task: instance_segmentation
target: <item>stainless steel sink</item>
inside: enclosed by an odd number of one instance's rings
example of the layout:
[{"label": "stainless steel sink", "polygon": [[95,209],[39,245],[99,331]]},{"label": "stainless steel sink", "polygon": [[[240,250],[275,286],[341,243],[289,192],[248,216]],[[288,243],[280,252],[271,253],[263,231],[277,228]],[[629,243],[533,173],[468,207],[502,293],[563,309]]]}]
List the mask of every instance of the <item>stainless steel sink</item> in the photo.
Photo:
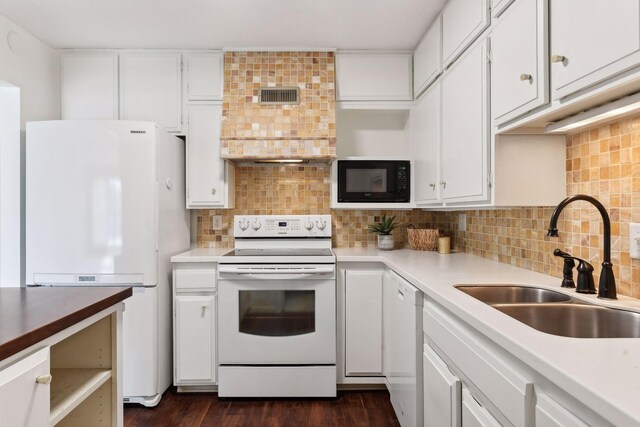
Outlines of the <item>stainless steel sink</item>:
[{"label": "stainless steel sink", "polygon": [[468,286],[457,286],[457,289],[489,305],[500,304],[531,303],[551,303],[568,302],[573,301],[571,297],[562,293],[541,288],[510,285],[511,286],[495,286],[491,285],[483,286]]},{"label": "stainless steel sink", "polygon": [[496,309],[529,326],[542,332],[561,336],[579,338],[640,338],[640,313],[603,307],[595,305],[583,304],[571,304],[558,303],[554,304],[516,304],[494,305]]}]

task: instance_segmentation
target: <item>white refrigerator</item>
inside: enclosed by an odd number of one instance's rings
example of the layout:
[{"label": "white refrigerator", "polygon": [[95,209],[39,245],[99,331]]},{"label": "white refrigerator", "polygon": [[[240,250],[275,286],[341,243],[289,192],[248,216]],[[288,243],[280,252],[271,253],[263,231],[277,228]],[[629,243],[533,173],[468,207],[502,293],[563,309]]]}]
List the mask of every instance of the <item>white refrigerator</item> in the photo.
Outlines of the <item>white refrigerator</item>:
[{"label": "white refrigerator", "polygon": [[172,362],[171,339],[171,256],[188,249],[190,244],[189,225],[190,219],[185,202],[184,144],[182,140],[163,131],[155,123],[131,121],[107,121],[68,120],[26,123],[26,286],[134,286],[132,297],[125,301],[123,349],[123,393],[126,401],[155,407],[171,382]]}]

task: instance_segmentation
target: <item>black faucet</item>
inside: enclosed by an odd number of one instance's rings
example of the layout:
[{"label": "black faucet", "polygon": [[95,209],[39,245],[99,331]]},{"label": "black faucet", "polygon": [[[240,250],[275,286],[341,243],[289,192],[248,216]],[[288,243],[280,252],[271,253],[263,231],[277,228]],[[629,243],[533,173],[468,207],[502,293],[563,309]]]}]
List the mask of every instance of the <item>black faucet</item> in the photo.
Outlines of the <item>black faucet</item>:
[{"label": "black faucet", "polygon": [[558,204],[553,213],[550,222],[547,236],[552,237],[558,237],[557,221],[561,212],[566,206],[575,201],[587,201],[596,207],[600,213],[602,217],[604,228],[604,259],[600,276],[598,291],[598,298],[609,299],[617,299],[615,280],[612,268],[611,257],[611,241],[610,218],[604,206],[596,199],[587,195],[578,194],[565,199]]}]

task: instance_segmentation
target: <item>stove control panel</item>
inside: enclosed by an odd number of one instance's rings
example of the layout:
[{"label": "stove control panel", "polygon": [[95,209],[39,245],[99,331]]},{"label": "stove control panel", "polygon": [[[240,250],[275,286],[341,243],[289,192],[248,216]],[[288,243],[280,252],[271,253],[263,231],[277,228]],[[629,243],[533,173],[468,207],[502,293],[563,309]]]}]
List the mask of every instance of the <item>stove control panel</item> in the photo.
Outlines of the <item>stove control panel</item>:
[{"label": "stove control panel", "polygon": [[242,215],[234,217],[234,236],[240,238],[291,237],[320,237],[331,238],[331,215],[262,215],[252,216]]}]

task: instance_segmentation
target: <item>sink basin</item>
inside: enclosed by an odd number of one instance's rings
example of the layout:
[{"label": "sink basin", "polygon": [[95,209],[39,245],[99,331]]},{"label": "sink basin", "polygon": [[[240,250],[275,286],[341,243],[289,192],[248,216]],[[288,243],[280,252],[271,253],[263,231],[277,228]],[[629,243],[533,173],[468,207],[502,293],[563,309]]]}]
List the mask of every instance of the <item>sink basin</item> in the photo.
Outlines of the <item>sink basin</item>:
[{"label": "sink basin", "polygon": [[500,304],[531,303],[549,303],[568,302],[573,299],[565,294],[545,289],[532,287],[518,286],[495,286],[490,285],[486,286],[457,286],[457,289],[489,305]]},{"label": "sink basin", "polygon": [[558,303],[554,304],[535,304],[493,305],[496,309],[529,326],[542,332],[561,336],[579,338],[640,338],[640,313],[603,307],[594,305]]}]

